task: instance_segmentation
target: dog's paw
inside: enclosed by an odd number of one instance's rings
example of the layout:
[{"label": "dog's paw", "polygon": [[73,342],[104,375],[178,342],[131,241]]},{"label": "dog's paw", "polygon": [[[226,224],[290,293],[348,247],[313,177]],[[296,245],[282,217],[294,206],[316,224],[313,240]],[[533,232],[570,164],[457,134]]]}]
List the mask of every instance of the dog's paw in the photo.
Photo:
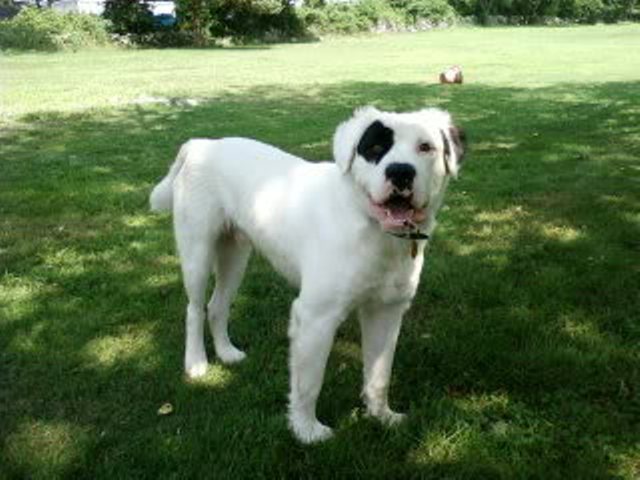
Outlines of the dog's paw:
[{"label": "dog's paw", "polygon": [[407,418],[407,414],[398,413],[394,411],[387,407],[377,412],[368,411],[368,416],[378,419],[382,424],[389,427],[398,425],[403,422]]},{"label": "dog's paw", "polygon": [[398,425],[406,420],[407,416],[406,414],[395,412],[390,410],[379,418],[382,423],[387,426],[394,426]]},{"label": "dog's paw", "polygon": [[208,368],[208,364],[206,360],[185,365],[185,371],[188,377],[193,379],[201,377],[206,374]]},{"label": "dog's paw", "polygon": [[295,419],[290,416],[289,421],[289,425],[295,436],[299,441],[305,444],[312,444],[326,440],[332,437],[333,433],[332,429],[324,425],[317,420],[303,420]]},{"label": "dog's paw", "polygon": [[228,364],[238,363],[246,358],[246,354],[242,351],[232,346],[228,346],[228,347],[216,349],[216,353],[218,357],[223,363]]},{"label": "dog's paw", "polygon": [[192,345],[196,342],[187,343],[184,360],[185,372],[189,378],[196,378],[201,377],[206,374],[208,367],[208,361],[206,352],[203,345]]},{"label": "dog's paw", "polygon": [[185,358],[185,372],[189,378],[196,378],[204,376],[206,374],[208,367],[207,354],[202,350],[197,349],[194,351],[187,351]]}]

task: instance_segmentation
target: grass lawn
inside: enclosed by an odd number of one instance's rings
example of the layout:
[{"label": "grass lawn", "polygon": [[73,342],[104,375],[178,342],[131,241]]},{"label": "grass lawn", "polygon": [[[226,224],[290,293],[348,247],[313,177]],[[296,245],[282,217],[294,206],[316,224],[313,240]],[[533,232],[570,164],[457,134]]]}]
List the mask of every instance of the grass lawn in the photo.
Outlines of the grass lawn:
[{"label": "grass lawn", "polygon": [[[58,54],[6,54],[0,57],[0,478],[356,478],[438,478],[636,479],[640,477],[640,101],[640,25],[569,28],[471,29],[334,39],[318,43],[220,50],[106,50]],[[147,210],[148,191],[165,172],[180,143],[191,137],[239,135],[261,139],[313,160],[329,159],[332,130],[355,106],[371,103],[385,109],[410,110],[433,104],[451,110],[471,137],[471,154],[459,180],[452,185],[429,253],[420,291],[404,325],[394,368],[390,403],[410,416],[405,424],[391,431],[364,417],[359,398],[361,367],[357,322],[348,321],[339,332],[319,402],[319,418],[336,428],[334,440],[310,448],[294,442],[286,427],[288,308],[296,293],[256,255],[232,311],[232,337],[250,356],[233,369],[214,362],[204,380],[187,382],[182,373],[184,299],[169,217],[152,215]],[[433,84],[439,70],[451,64],[463,65],[466,84],[446,87]],[[157,415],[166,401],[173,405],[173,414]]]}]

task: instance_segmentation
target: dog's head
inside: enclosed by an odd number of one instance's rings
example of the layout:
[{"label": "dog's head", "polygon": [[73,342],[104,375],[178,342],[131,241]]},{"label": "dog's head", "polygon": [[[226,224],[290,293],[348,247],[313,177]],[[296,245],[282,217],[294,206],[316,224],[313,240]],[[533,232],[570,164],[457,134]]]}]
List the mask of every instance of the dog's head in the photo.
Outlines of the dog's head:
[{"label": "dog's head", "polygon": [[366,197],[367,209],[370,216],[379,222],[383,230],[398,233],[414,230],[426,221],[428,206],[438,207],[449,178],[457,176],[464,154],[465,133],[455,126],[448,112],[437,109],[426,109],[409,113],[382,112],[372,107],[366,107],[355,111],[351,119],[339,125],[334,137],[333,153],[337,164],[344,174],[351,175]]}]

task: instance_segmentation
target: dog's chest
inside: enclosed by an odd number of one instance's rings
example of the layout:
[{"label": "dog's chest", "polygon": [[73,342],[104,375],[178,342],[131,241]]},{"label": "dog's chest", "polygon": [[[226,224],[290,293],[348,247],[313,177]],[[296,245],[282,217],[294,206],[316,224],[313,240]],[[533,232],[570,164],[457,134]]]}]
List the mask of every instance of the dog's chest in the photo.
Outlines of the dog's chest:
[{"label": "dog's chest", "polygon": [[393,303],[403,301],[411,301],[417,289],[422,262],[422,252],[412,256],[411,245],[407,244],[407,252],[384,252],[388,254],[376,257],[362,266],[362,270],[358,276],[361,289],[357,296],[360,301],[372,301],[386,303]]}]

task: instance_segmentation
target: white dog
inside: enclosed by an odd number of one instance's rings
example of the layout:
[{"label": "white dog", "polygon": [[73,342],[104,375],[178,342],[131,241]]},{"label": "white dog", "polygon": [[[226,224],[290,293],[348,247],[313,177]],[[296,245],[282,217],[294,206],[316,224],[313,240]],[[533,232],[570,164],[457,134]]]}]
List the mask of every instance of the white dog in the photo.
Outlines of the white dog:
[{"label": "white dog", "polygon": [[[227,331],[230,305],[240,283],[253,246],[261,251],[281,274],[301,290],[290,311],[290,373],[289,424],[298,439],[306,443],[327,439],[332,431],[316,419],[316,402],[321,389],[325,367],[337,329],[352,309],[357,309],[361,326],[364,373],[363,397],[369,414],[391,425],[404,417],[392,411],[388,403],[388,387],[394,354],[402,318],[417,290],[426,240],[436,226],[436,218],[449,178],[457,173],[463,154],[463,136],[444,110],[427,109],[411,113],[390,113],[367,107],[356,111],[351,119],[340,125],[335,133],[333,149],[335,163],[311,163],[263,143],[244,138],[192,139],[183,145],[168,175],[154,188],[150,200],[153,211],[173,210],[176,238],[187,296],[185,370],[191,378],[203,375],[207,368],[204,334],[205,315],[210,325],[217,356],[225,363],[240,362],[246,355],[231,343]],[[213,270],[217,283],[211,300],[206,304],[206,285]]]}]

